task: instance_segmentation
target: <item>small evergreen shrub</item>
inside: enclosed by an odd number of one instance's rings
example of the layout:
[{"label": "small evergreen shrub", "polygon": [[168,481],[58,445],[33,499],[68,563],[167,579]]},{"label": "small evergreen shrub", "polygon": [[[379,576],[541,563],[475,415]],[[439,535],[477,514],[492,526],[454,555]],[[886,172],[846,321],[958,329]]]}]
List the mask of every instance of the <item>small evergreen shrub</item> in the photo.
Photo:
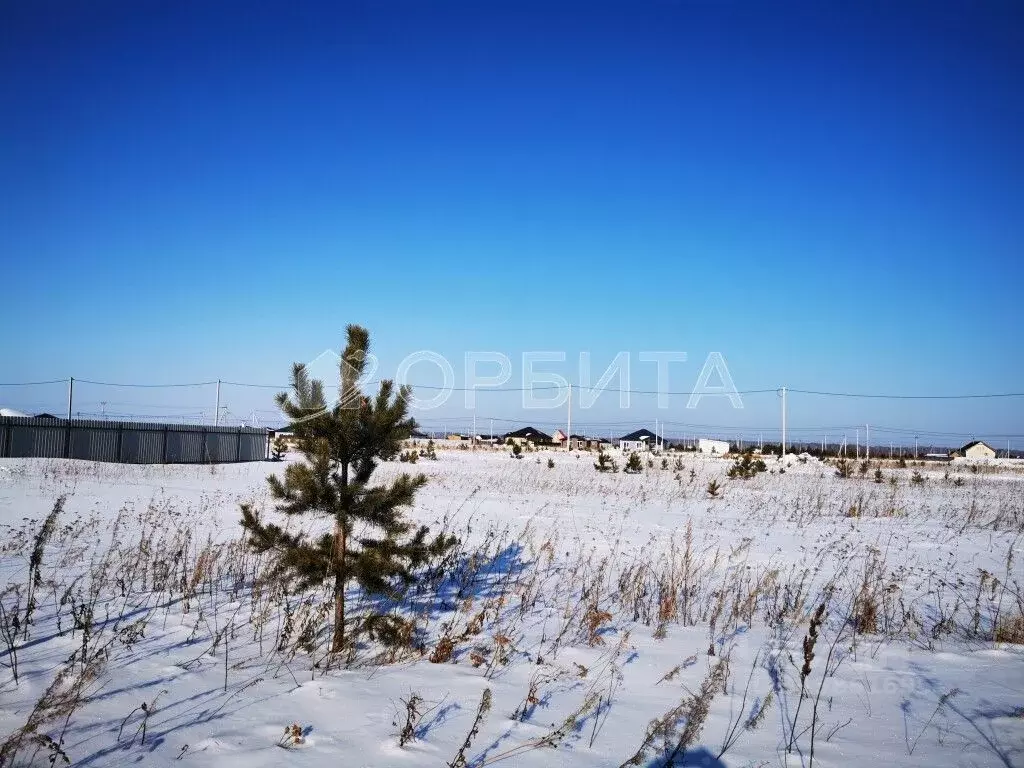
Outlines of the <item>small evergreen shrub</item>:
[{"label": "small evergreen shrub", "polygon": [[598,452],[597,461],[594,465],[595,469],[600,472],[618,472],[618,467],[608,454],[603,452]]},{"label": "small evergreen shrub", "polygon": [[277,435],[272,444],[272,457],[274,461],[281,461],[288,450],[288,444],[282,435]]},{"label": "small evergreen shrub", "polygon": [[625,466],[624,471],[627,473],[634,474],[642,472],[643,468],[643,464],[639,455],[635,452],[630,454],[630,455]]},{"label": "small evergreen shrub", "polygon": [[749,450],[740,457],[736,459],[732,467],[728,470],[727,475],[730,479],[750,479],[758,474],[767,470],[765,462],[759,458],[755,459],[752,450]]}]

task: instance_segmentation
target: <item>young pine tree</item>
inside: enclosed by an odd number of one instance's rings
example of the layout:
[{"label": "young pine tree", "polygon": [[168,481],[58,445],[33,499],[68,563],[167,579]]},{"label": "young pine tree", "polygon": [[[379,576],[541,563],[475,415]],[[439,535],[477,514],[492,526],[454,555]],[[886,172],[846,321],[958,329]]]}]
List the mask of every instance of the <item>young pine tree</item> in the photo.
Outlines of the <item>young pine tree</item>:
[{"label": "young pine tree", "polygon": [[314,537],[301,530],[294,534],[273,523],[263,521],[249,505],[242,505],[242,525],[254,550],[276,555],[275,573],[301,590],[329,583],[334,601],[333,653],[342,651],[345,645],[345,587],[353,580],[367,591],[395,596],[413,580],[412,570],[455,545],[455,538],[442,535],[430,539],[426,525],[414,529],[401,512],[427,480],[423,475],[402,474],[389,485],[369,485],[378,460],[392,458],[399,452],[401,441],[410,435],[416,423],[407,415],[408,386],[396,391],[391,380],[383,380],[375,400],[363,395],[356,384],[364,369],[370,336],[364,328],[350,324],[340,366],[340,390],[337,404],[327,406],[322,382],[310,379],[303,365],[295,364],[292,373],[292,393],[279,393],[276,403],[291,421],[291,428],[304,459],[286,467],[283,480],[272,474],[268,479],[272,497],[278,501],[277,510],[288,515],[315,515],[333,521],[333,531]]},{"label": "young pine tree", "polygon": [[282,460],[288,450],[288,446],[283,436],[279,435],[278,434],[272,444],[272,456],[273,460],[278,461]]},{"label": "young pine tree", "polygon": [[643,464],[639,455],[635,452],[632,452],[628,458],[624,471],[633,474],[643,472]]}]

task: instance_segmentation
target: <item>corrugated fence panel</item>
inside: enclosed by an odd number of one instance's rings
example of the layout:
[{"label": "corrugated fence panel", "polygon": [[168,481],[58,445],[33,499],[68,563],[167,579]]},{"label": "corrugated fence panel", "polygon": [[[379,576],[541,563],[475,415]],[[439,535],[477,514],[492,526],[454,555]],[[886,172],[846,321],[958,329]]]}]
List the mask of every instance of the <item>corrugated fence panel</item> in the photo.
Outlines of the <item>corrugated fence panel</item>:
[{"label": "corrugated fence panel", "polygon": [[249,434],[243,433],[241,437],[238,461],[255,461],[264,460],[267,456],[267,438],[258,434]]},{"label": "corrugated fence panel", "polygon": [[218,433],[206,433],[207,454],[213,462],[234,462],[236,459],[238,444],[238,433],[230,434]]},{"label": "corrugated fence panel", "polygon": [[83,427],[73,428],[71,432],[71,447],[70,458],[118,462],[118,433],[114,430]]},{"label": "corrugated fence panel", "polygon": [[168,432],[166,462],[171,463],[201,463],[205,461],[202,440],[202,432],[193,430],[187,431],[174,430]]},{"label": "corrugated fence panel", "polygon": [[219,463],[262,460],[266,457],[267,431],[257,428],[207,427],[199,425],[165,424],[87,420],[50,419],[30,417],[0,417],[0,457],[66,457],[90,460],[129,463]]},{"label": "corrugated fence panel", "polygon": [[11,449],[10,456],[21,457],[59,457],[65,455],[66,443],[68,432],[66,427],[57,422],[50,420],[26,419],[16,419],[16,423],[12,424]]}]

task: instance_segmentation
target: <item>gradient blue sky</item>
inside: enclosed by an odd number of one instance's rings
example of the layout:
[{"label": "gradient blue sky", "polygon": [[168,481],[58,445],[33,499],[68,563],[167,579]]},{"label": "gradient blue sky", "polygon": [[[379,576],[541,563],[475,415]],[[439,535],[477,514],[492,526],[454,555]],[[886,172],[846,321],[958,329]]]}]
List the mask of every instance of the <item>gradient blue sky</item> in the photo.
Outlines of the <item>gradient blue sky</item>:
[{"label": "gradient blue sky", "polygon": [[[691,358],[672,378],[673,389],[689,390],[708,351],[721,351],[740,390],[776,387],[917,394],[1024,391],[1021,297],[1024,289],[1024,7],[1019,3],[429,3],[408,1],[363,3],[41,2],[0,6],[0,252],[3,284],[0,382],[75,377],[114,381],[282,381],[290,364],[339,345],[346,322],[368,325],[385,372],[412,350],[433,349],[459,363],[466,350],[564,350],[571,362],[588,349],[599,373],[617,351],[685,350]],[[792,400],[794,425],[877,424],[970,433],[1024,433],[1024,401],[839,401],[805,396]],[[777,397],[750,397],[743,413],[709,403],[690,413],[675,399],[668,421],[742,425],[777,424]],[[104,398],[136,410],[208,403],[208,390],[107,391],[81,388],[83,409]],[[60,404],[59,388],[0,389],[0,404]],[[584,421],[637,420],[659,414],[640,397],[625,417],[608,397]],[[234,412],[269,407],[269,392],[239,389],[230,394]],[[517,416],[515,400],[481,399],[480,416]],[[633,365],[633,387],[654,389],[654,366]],[[549,367],[577,380],[574,363]],[[436,384],[434,372],[423,367],[419,380]]]}]

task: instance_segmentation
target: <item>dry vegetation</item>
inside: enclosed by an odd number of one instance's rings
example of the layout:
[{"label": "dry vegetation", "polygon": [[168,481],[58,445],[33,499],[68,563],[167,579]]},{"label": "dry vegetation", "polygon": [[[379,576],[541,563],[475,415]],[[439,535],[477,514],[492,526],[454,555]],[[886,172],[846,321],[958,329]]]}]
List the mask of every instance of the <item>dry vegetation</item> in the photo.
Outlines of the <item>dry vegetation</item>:
[{"label": "dry vegetation", "polygon": [[[170,495],[142,509],[127,506],[111,516],[69,517],[64,502],[82,478],[116,476],[118,468],[73,462],[40,462],[39,488],[54,498],[52,514],[4,531],[0,697],[14,695],[30,670],[39,694],[20,726],[8,732],[0,749],[0,765],[75,761],[68,730],[104,675],[137,661],[152,631],[180,625],[195,656],[180,666],[223,669],[224,708],[267,678],[317,679],[339,670],[425,662],[466,665],[490,681],[523,664],[533,668],[518,702],[498,702],[485,690],[474,724],[448,765],[488,765],[539,748],[556,748],[572,732],[582,729],[592,744],[609,716],[633,630],[647,627],[656,640],[670,637],[675,628],[701,628],[712,660],[704,685],[632,738],[640,745],[623,765],[678,764],[700,735],[710,700],[731,684],[730,637],[760,627],[775,639],[757,661],[775,682],[775,689],[759,692],[760,709],[731,724],[722,752],[762,721],[773,702],[784,725],[786,751],[803,750],[813,765],[815,745],[840,730],[824,723],[821,707],[838,664],[896,641],[934,650],[946,643],[1024,643],[1024,594],[1015,552],[1024,534],[1024,504],[1019,493],[1004,493],[1001,476],[959,468],[902,468],[871,462],[897,481],[877,483],[871,471],[836,480],[834,468],[823,465],[805,475],[799,493],[784,494],[776,466],[727,481],[724,462],[713,465],[682,457],[682,466],[648,468],[634,476],[588,471],[552,472],[513,460],[480,474],[453,472],[444,451],[426,470],[449,503],[440,527],[463,543],[423,570],[410,589],[388,603],[352,590],[351,640],[343,654],[331,653],[331,596],[326,592],[291,594],[268,575],[268,562],[233,536],[204,535],[214,498],[183,508]],[[521,493],[526,483],[531,494],[562,499],[610,499],[632,505],[692,503],[717,509],[742,509],[746,529],[807,531],[804,550],[771,557],[756,555],[754,538],[723,534],[712,518],[684,518],[665,538],[639,545],[623,534],[625,522],[601,547],[586,546],[549,524],[548,509],[535,509],[525,524],[475,520],[470,513],[481,497]],[[559,725],[515,746],[473,758],[478,728],[493,707],[521,722],[557,692],[576,701]],[[169,727],[157,692],[124,719],[110,751],[151,738]],[[951,548],[947,561],[918,562],[900,549],[921,531],[914,525],[884,530],[888,520],[939,520],[936,544]],[[955,557],[956,540],[967,532],[989,535],[1000,569],[968,568]],[[417,692],[404,699],[396,725],[401,746],[414,741],[426,706]],[[584,667],[564,654],[570,648],[599,649],[598,663]],[[68,652],[48,666],[32,655],[41,644]],[[914,470],[943,492],[928,497],[911,485]],[[163,468],[133,468],[131,472],[174,480]],[[722,484],[724,499],[707,499],[708,482]],[[559,460],[592,464],[587,456]]]}]

